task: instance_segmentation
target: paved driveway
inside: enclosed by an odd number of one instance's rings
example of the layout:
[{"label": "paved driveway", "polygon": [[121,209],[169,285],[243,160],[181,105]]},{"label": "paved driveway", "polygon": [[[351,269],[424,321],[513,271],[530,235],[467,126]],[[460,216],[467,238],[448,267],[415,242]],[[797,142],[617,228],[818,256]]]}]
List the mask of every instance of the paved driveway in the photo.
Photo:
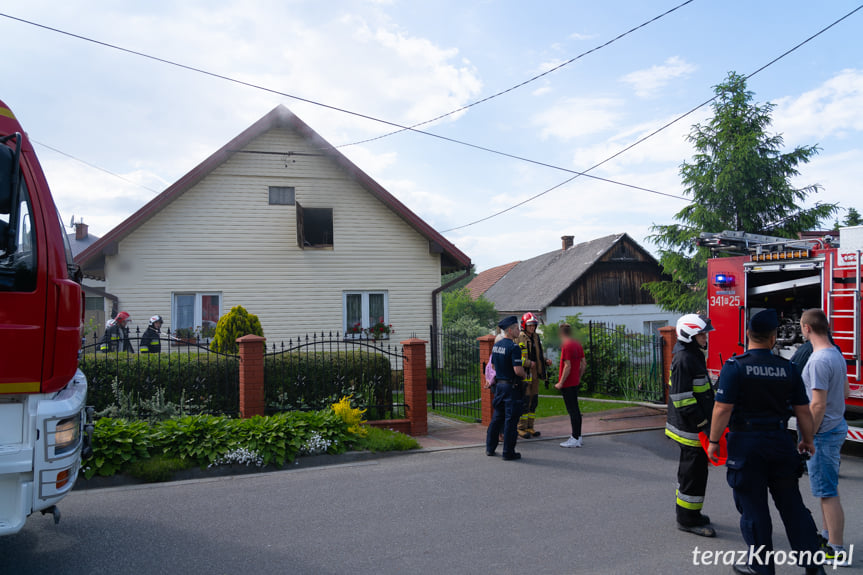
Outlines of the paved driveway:
[{"label": "paved driveway", "polygon": [[[481,447],[393,456],[345,465],[140,487],[117,488],[74,492],[61,506],[64,516],[58,527],[48,517],[32,516],[22,534],[0,539],[0,569],[3,573],[136,574],[162,573],[241,574],[276,573],[442,574],[505,573],[519,574],[620,573],[731,573],[730,566],[692,566],[694,545],[722,551],[743,549],[736,516],[722,468],[711,474],[706,509],[718,527],[718,538],[704,539],[675,530],[673,516],[676,447],[658,431],[589,437],[583,449],[562,449],[549,440],[519,446],[526,457],[517,463],[486,457]],[[851,457],[843,463],[842,488],[846,504],[848,543],[859,544],[863,518],[858,501],[863,500],[863,461]],[[779,521],[774,531],[777,548],[788,549]],[[796,573],[802,570],[786,567],[778,573]],[[801,481],[808,502],[808,480]]]}]

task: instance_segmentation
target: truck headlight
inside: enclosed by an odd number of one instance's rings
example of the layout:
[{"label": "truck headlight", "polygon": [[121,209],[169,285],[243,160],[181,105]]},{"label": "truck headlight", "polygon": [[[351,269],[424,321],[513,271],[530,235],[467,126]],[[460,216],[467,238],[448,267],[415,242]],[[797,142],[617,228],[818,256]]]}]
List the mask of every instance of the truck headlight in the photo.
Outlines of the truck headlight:
[{"label": "truck headlight", "polygon": [[61,420],[57,423],[54,434],[54,451],[55,455],[61,455],[76,448],[80,437],[81,425],[81,416],[80,412],[74,416]]}]

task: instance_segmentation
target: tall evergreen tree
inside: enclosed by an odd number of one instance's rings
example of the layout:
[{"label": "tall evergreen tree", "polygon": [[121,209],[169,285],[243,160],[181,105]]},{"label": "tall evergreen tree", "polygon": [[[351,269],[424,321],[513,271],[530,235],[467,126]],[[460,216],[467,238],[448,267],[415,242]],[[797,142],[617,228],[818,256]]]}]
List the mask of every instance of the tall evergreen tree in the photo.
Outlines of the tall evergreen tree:
[{"label": "tall evergreen tree", "polygon": [[688,137],[696,152],[691,163],[683,162],[680,171],[685,193],[692,201],[673,217],[680,223],[665,225],[653,225],[651,238],[660,247],[660,262],[673,281],[650,282],[646,286],[662,309],[684,313],[704,310],[706,303],[706,261],[710,254],[706,248],[696,248],[695,241],[700,233],[731,230],[784,237],[796,237],[797,232],[815,228],[839,209],[834,204],[818,204],[809,208],[801,207],[808,196],[818,192],[818,184],[795,188],[789,181],[799,174],[798,165],[807,163],[818,151],[817,146],[799,146],[787,153],[781,153],[783,138],[778,134],[768,134],[774,104],[753,103],[753,93],[747,90],[745,77],[731,72],[724,82],[714,87],[713,116],[707,123],[694,125]]},{"label": "tall evergreen tree", "polygon": [[847,209],[846,217],[843,223],[844,226],[857,226],[863,224],[863,219],[858,211],[853,207]]}]

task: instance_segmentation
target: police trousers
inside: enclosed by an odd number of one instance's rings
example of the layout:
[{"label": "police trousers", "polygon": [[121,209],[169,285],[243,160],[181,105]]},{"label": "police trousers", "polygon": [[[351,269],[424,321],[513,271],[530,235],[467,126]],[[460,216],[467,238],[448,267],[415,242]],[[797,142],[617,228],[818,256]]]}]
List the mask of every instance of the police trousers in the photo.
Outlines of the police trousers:
[{"label": "police trousers", "polygon": [[493,416],[487,431],[486,448],[487,452],[494,452],[499,442],[499,435],[503,428],[503,454],[508,456],[514,454],[517,437],[517,425],[522,412],[522,406],[523,396],[520,385],[509,382],[499,382],[494,385]]},{"label": "police trousers", "polygon": [[[814,554],[818,549],[816,525],[800,494],[798,483],[802,469],[801,462],[794,439],[787,431],[778,429],[767,431],[749,431],[729,432],[727,436],[728,457],[727,466],[727,482],[733,490],[734,502],[741,515],[740,528],[745,542],[757,550],[763,545],[765,550],[772,551],[772,524],[768,502],[768,492],[772,497],[785,528],[791,548],[797,552],[808,551]],[[776,571],[772,560],[768,559],[763,566],[756,562],[751,565],[756,572],[772,575]],[[804,562],[802,566],[809,566],[811,562]]]}]

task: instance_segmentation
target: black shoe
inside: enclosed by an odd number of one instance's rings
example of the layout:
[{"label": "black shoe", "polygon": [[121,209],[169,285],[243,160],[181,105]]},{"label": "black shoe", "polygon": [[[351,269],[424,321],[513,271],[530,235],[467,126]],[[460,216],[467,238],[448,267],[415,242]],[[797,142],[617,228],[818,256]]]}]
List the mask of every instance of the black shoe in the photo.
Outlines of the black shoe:
[{"label": "black shoe", "polygon": [[512,461],[521,459],[521,454],[517,452],[513,452],[512,454],[504,454],[501,458],[505,461]]},{"label": "black shoe", "polygon": [[700,536],[707,537],[715,537],[716,533],[714,529],[706,525],[697,525],[689,526],[678,523],[677,526],[679,530],[689,532]]},{"label": "black shoe", "polygon": [[534,429],[532,433],[533,437],[540,437],[542,432],[535,430]]},{"label": "black shoe", "polygon": [[696,521],[696,525],[706,525],[710,524],[710,520],[709,516],[700,513]]},{"label": "black shoe", "polygon": [[746,564],[732,564],[733,572],[738,574],[745,575],[758,575],[757,571],[754,570],[750,565]]},{"label": "black shoe", "polygon": [[824,570],[823,566],[819,565],[820,566],[806,568],[805,575],[826,575],[826,571]]},{"label": "black shoe", "polygon": [[485,453],[486,455],[492,457],[490,456],[494,456],[497,454],[493,451],[488,451],[488,449]]}]

